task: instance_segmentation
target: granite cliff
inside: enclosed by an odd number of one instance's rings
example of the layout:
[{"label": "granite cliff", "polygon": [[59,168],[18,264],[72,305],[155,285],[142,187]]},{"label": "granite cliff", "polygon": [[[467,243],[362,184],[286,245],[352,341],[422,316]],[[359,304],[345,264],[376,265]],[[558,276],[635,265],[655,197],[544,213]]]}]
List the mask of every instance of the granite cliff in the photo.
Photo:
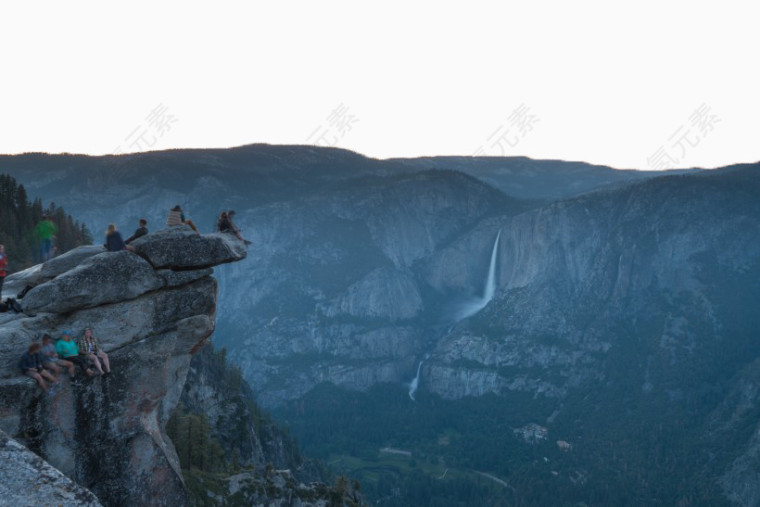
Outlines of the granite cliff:
[{"label": "granite cliff", "polygon": [[[72,480],[93,492],[104,505],[176,505],[186,503],[187,497],[177,456],[164,428],[182,393],[192,355],[199,350],[214,330],[218,286],[209,267],[246,258],[245,244],[226,234],[198,235],[184,226],[147,235],[134,243],[136,252],[104,252],[102,247],[81,247],[40,266],[9,276],[4,291],[7,295],[26,285],[34,286],[21,301],[26,314],[3,313],[0,326],[0,429],[18,440]],[[30,379],[17,375],[16,362],[29,343],[45,333],[58,337],[62,330],[72,330],[78,335],[86,327],[92,327],[111,358],[112,374],[85,380],[82,385],[71,385],[65,374],[60,387],[53,395],[43,395]]]},{"label": "granite cliff", "polygon": [[[757,322],[748,302],[756,300],[757,288],[754,277],[760,257],[760,190],[756,167],[748,167],[695,175],[663,177],[617,189],[593,193],[512,216],[487,220],[437,254],[426,268],[427,281],[441,293],[467,292],[482,284],[482,277],[457,268],[472,249],[484,249],[500,229],[496,297],[481,313],[452,328],[436,345],[431,358],[423,368],[423,385],[444,397],[478,396],[515,389],[561,398],[571,389],[607,379],[606,369],[620,353],[639,364],[640,386],[646,392],[678,388],[685,372],[708,357],[725,364],[711,366],[727,372],[742,364],[742,355],[755,349],[749,331]],[[715,353],[728,346],[733,352]]]},{"label": "granite cliff", "polygon": [[10,505],[73,505],[91,507],[102,505],[92,492],[80,486],[43,460],[0,430],[0,475],[3,479],[0,483],[0,496],[2,503]]}]

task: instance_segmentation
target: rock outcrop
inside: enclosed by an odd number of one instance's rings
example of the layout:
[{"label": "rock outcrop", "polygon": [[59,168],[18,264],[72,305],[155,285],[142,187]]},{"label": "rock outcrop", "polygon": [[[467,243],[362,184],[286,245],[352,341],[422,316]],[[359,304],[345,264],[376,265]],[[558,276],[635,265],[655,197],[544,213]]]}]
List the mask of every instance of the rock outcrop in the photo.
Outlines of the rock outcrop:
[{"label": "rock outcrop", "polygon": [[139,238],[131,244],[137,254],[145,258],[156,269],[166,268],[174,270],[199,269],[236,261],[246,256],[247,252],[245,244],[237,239],[233,235],[225,233],[215,233],[203,235],[188,233],[191,229],[187,226],[180,226],[166,230],[162,236],[148,235]]},{"label": "rock outcrop", "polygon": [[[106,505],[179,505],[186,502],[186,493],[176,453],[164,427],[182,392],[192,354],[201,348],[215,328],[217,285],[208,268],[219,263],[245,259],[245,245],[231,235],[199,235],[185,227],[176,227],[142,237],[136,252],[103,252],[100,247],[82,247],[42,266],[18,274],[11,281],[17,286],[34,285],[21,303],[27,314],[5,314],[0,322],[0,428],[20,440],[50,464],[82,486],[89,488]],[[108,376],[84,379],[82,385],[72,385],[64,373],[60,387],[51,395],[43,395],[31,379],[19,376],[15,363],[30,343],[45,333],[58,337],[62,330],[72,330],[76,337],[87,327],[92,327],[110,358],[113,372]]]},{"label": "rock outcrop", "polygon": [[348,288],[345,294],[338,298],[325,311],[326,316],[333,317],[343,314],[366,318],[383,318],[393,322],[399,320],[411,319],[418,315],[423,309],[423,303],[417,286],[412,276],[392,268],[384,267],[375,270]]},{"label": "rock outcrop", "polygon": [[102,505],[93,493],[77,484],[66,476],[0,430],[0,485],[0,503],[7,505],[74,505],[86,507],[94,507]]},{"label": "rock outcrop", "polygon": [[14,297],[27,286],[35,286],[50,280],[63,273],[78,266],[81,263],[88,258],[106,251],[104,247],[99,245],[89,245],[78,247],[48,261],[42,264],[38,264],[22,271],[14,273],[6,277],[3,287],[3,294]]}]

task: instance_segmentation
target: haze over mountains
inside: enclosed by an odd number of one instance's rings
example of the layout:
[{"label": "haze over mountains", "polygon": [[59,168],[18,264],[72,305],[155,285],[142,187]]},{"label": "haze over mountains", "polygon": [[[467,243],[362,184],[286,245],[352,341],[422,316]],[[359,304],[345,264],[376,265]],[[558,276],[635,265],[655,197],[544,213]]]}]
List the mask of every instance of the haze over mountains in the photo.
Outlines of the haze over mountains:
[{"label": "haze over mountains", "polygon": [[[509,158],[443,157],[377,160],[342,150],[301,146],[252,145],[228,150],[180,150],[111,157],[32,154],[0,157],[0,169],[25,185],[29,194],[62,203],[99,238],[110,221],[128,235],[144,215],[152,231],[163,227],[168,208],[179,203],[202,230],[210,231],[220,210],[234,208],[244,235],[253,242],[247,261],[216,269],[221,293],[215,343],[226,347],[264,405],[275,408],[297,428],[326,414],[300,410],[316,399],[352,399],[380,412],[412,410],[439,433],[403,439],[391,420],[384,442],[423,449],[432,462],[495,474],[513,484],[498,497],[509,503],[548,501],[553,496],[572,501],[719,502],[760,502],[757,471],[757,371],[760,287],[760,177],[758,164],[668,174],[617,170],[580,163]],[[498,456],[451,457],[451,448],[474,435],[449,431],[438,415],[449,404],[507,415],[484,430]],[[531,422],[547,427],[550,437],[531,444],[515,438],[513,431]],[[488,302],[480,312],[462,320],[462,307],[478,297]],[[492,298],[483,299],[489,271],[496,285]],[[405,394],[418,371],[416,404]],[[393,401],[384,409],[376,389],[386,389]],[[572,443],[572,452],[556,452],[555,440]],[[533,458],[551,455],[552,465],[537,465]],[[313,445],[305,429],[301,441]]]}]

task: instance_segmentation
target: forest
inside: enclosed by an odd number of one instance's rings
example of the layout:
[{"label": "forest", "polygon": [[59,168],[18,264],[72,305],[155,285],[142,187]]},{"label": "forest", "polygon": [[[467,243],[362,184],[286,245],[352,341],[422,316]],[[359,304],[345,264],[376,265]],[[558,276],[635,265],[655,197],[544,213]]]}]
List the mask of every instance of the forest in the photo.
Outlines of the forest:
[{"label": "forest", "polygon": [[2,174],[0,178],[0,244],[4,245],[9,261],[8,273],[19,271],[42,261],[39,248],[40,239],[34,231],[45,215],[50,217],[57,229],[53,244],[54,254],[61,254],[79,245],[92,244],[92,237],[85,225],[77,221],[61,207],[52,202],[45,206],[39,198],[31,200],[24,186],[17,183],[13,177]]}]

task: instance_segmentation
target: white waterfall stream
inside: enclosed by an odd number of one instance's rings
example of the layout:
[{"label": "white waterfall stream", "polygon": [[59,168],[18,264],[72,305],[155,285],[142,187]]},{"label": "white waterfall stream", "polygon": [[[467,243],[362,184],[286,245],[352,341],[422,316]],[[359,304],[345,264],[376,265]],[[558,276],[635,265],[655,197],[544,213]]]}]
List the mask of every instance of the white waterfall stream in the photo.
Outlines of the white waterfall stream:
[{"label": "white waterfall stream", "polygon": [[428,359],[430,356],[429,354],[425,354],[423,358],[418,365],[417,372],[415,377],[410,384],[409,389],[409,396],[411,400],[416,401],[415,394],[419,386],[419,382],[421,370],[421,367],[424,361]]},{"label": "white waterfall stream", "polygon": [[461,320],[476,314],[486,306],[494,298],[496,287],[496,269],[498,254],[498,250],[500,235],[499,230],[493,245],[487,277],[485,286],[483,296],[467,302],[461,306],[457,314],[457,320]]}]

